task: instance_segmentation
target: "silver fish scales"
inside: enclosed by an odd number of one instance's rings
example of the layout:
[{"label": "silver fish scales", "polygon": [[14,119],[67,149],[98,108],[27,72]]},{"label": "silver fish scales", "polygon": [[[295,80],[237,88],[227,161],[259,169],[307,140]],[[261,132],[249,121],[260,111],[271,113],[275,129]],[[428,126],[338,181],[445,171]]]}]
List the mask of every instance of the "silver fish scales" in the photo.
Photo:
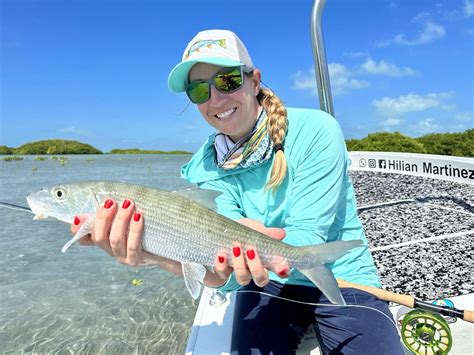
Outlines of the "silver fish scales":
[{"label": "silver fish scales", "polygon": [[354,247],[362,246],[360,241],[339,241],[312,246],[294,247],[272,238],[223,216],[195,201],[175,193],[148,187],[121,182],[104,181],[70,183],[48,187],[27,196],[27,202],[38,219],[52,217],[70,224],[76,215],[90,215],[72,240],[68,242],[63,250],[67,249],[72,243],[89,234],[92,228],[96,210],[109,198],[119,202],[129,198],[134,202],[137,210],[143,212],[144,228],[142,243],[143,249],[153,254],[181,262],[183,266],[183,273],[187,287],[193,297],[198,297],[206,270],[203,266],[213,266],[218,252],[227,252],[230,256],[230,251],[234,243],[239,243],[244,250],[248,247],[256,248],[264,265],[268,267],[277,258],[286,258],[290,266],[297,269],[313,282],[333,303],[345,304],[332,272],[323,264],[333,262]]}]

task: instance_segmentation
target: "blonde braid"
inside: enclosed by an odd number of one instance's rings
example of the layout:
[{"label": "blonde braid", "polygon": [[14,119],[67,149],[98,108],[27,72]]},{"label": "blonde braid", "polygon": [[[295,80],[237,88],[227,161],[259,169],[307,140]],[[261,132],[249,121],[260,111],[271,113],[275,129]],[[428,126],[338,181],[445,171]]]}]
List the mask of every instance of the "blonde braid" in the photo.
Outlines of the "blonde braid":
[{"label": "blonde braid", "polygon": [[[274,146],[278,146],[283,147],[283,142],[284,142],[288,125],[287,116],[287,112],[280,98],[274,94],[270,89],[260,89],[257,99],[260,104],[266,111],[268,118],[268,131]],[[282,149],[277,149],[275,152],[275,156],[270,178],[266,185],[266,189],[276,190],[279,185],[284,181],[287,171],[287,164],[285,155]]]}]

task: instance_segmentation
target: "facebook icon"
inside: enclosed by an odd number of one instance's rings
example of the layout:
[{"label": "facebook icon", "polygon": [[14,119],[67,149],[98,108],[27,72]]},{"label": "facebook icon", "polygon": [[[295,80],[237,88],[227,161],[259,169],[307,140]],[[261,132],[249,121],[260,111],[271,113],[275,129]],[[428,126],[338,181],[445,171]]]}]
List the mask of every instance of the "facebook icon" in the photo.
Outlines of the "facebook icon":
[{"label": "facebook icon", "polygon": [[386,169],[387,168],[386,161],[387,160],[381,159],[379,161],[379,168],[384,169]]}]

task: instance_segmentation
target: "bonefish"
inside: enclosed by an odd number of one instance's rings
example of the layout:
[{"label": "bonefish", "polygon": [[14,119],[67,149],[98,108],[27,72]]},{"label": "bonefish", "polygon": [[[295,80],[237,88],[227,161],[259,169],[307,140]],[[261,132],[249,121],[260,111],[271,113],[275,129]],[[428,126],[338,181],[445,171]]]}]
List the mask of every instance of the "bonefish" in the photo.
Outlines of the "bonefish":
[{"label": "bonefish", "polygon": [[128,183],[107,181],[69,183],[48,187],[27,196],[27,201],[37,220],[51,217],[70,224],[76,215],[89,215],[77,233],[63,248],[63,252],[73,243],[91,232],[95,216],[95,211],[108,199],[120,200],[129,199],[133,200],[137,209],[144,213],[144,229],[142,239],[142,247],[147,252],[181,262],[186,286],[193,298],[199,297],[207,267],[213,266],[218,252],[225,252],[230,255],[233,243],[240,243],[244,250],[248,246],[258,250],[263,265],[268,267],[275,261],[285,258],[291,268],[295,268],[315,284],[332,303],[345,304],[334,276],[325,264],[333,262],[351,249],[364,246],[362,242],[357,240],[331,242],[318,245],[295,247],[274,239],[221,215],[193,200],[176,193]]}]

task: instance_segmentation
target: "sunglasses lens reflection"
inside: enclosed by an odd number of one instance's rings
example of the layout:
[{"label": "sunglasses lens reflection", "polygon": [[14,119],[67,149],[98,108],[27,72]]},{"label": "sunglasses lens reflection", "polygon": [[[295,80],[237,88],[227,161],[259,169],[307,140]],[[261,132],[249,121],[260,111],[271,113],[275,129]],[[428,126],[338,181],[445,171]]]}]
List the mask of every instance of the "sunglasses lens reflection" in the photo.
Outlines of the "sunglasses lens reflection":
[{"label": "sunglasses lens reflection", "polygon": [[186,91],[187,95],[193,103],[200,104],[206,102],[210,97],[210,81],[216,88],[216,89],[222,93],[231,93],[237,90],[242,86],[243,82],[242,70],[239,68],[226,68],[220,71],[212,78],[206,81],[204,80],[197,80],[192,82],[187,86]]}]

